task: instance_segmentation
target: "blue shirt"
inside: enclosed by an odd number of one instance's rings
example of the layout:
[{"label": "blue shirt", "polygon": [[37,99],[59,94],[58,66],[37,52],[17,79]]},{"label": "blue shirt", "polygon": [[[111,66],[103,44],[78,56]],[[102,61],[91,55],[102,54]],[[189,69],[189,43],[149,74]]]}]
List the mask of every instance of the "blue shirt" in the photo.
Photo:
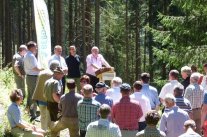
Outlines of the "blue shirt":
[{"label": "blue shirt", "polygon": [[14,102],[8,107],[7,116],[8,120],[10,124],[11,128],[16,127],[16,125],[22,122],[21,116],[21,112],[19,106]]},{"label": "blue shirt", "polygon": [[181,109],[182,109],[187,112],[190,113],[192,112],[192,109],[190,101],[182,96],[174,98],[177,100],[175,100],[176,106],[177,106]]},{"label": "blue shirt", "polygon": [[203,104],[207,104],[207,91],[206,93],[205,91],[204,96]]},{"label": "blue shirt", "polygon": [[161,118],[160,127],[160,131],[163,131],[166,135],[168,137],[177,137],[185,132],[184,127],[183,129],[184,123],[185,121],[190,119],[189,118],[188,113],[181,109],[176,106],[173,107],[169,109],[166,109]]},{"label": "blue shirt", "polygon": [[95,100],[102,104],[106,104],[110,106],[111,108],[113,104],[113,100],[108,96],[107,96],[103,93],[99,93],[95,98]]},{"label": "blue shirt", "polygon": [[149,99],[151,107],[151,109],[155,109],[160,103],[158,95],[157,89],[153,87],[148,84],[143,84],[143,86],[141,92]]}]

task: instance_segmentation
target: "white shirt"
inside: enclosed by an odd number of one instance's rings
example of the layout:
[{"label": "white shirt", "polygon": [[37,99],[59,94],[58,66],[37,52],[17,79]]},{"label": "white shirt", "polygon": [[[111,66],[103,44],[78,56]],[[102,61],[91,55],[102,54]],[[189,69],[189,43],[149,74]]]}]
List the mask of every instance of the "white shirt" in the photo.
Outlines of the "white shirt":
[{"label": "white shirt", "polygon": [[203,86],[204,91],[207,91],[207,76],[205,74],[205,77],[204,75],[201,83],[202,88]]},{"label": "white shirt", "polygon": [[167,83],[163,86],[159,95],[159,98],[164,99],[167,93],[168,94],[173,94],[174,93],[174,89],[176,86],[183,87],[183,85],[179,82],[176,80],[172,80],[168,83]]},{"label": "white shirt", "polygon": [[141,92],[134,92],[131,96],[130,94],[130,98],[135,100],[138,101],[142,109],[143,115],[140,119],[139,122],[144,122],[145,121],[145,117],[147,113],[151,110],[151,107],[149,99]]},{"label": "white shirt", "polygon": [[120,89],[119,85],[118,87],[114,87],[109,89],[106,91],[106,95],[112,98],[113,102],[113,104],[114,104],[119,101],[120,101],[120,100],[122,97],[120,90]]},{"label": "white shirt", "polygon": [[92,66],[92,64],[98,67],[99,68],[101,68],[103,64],[104,65],[107,67],[111,67],[110,66],[101,54],[100,55],[99,53],[97,58],[95,57],[91,54],[89,54],[86,59],[87,66],[86,73],[91,75],[96,76],[95,73],[97,70],[97,69]]},{"label": "white shirt", "polygon": [[89,124],[87,128],[86,137],[121,137],[121,132],[118,125],[114,124],[115,123],[110,122],[106,119],[100,119],[97,121],[93,122]]},{"label": "white shirt", "polygon": [[61,56],[59,56],[55,54],[51,56],[49,60],[49,64],[48,62],[49,65],[47,66],[50,66],[52,60],[56,60],[59,61],[60,65],[60,68],[61,66],[63,70],[68,70],[68,68],[64,58]]},{"label": "white shirt", "polygon": [[33,68],[38,67],[38,63],[36,58],[34,54],[30,51],[28,51],[24,57],[24,69],[26,74],[29,75],[37,75],[40,73],[38,71],[34,71]]}]

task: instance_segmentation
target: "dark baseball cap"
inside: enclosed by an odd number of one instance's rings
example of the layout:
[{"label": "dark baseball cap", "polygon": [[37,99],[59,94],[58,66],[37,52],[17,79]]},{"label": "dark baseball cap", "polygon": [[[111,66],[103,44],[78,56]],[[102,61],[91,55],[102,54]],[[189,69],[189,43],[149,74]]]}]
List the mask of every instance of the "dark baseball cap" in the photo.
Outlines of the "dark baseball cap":
[{"label": "dark baseball cap", "polygon": [[131,90],[131,86],[127,83],[123,83],[120,87],[121,90]]},{"label": "dark baseball cap", "polygon": [[103,82],[99,82],[94,86],[97,88],[103,88],[108,86]]}]

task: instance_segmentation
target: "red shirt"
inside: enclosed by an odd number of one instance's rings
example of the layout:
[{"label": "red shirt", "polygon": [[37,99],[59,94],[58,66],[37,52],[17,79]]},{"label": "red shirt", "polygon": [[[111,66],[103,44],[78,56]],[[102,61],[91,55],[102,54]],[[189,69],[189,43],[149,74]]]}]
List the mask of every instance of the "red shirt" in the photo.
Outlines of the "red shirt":
[{"label": "red shirt", "polygon": [[112,108],[112,118],[113,122],[115,122],[118,126],[119,124],[120,129],[125,130],[137,130],[138,128],[138,122],[141,117],[143,114],[141,107],[137,101],[130,99],[129,95],[124,97],[122,97],[119,102],[116,103]]}]

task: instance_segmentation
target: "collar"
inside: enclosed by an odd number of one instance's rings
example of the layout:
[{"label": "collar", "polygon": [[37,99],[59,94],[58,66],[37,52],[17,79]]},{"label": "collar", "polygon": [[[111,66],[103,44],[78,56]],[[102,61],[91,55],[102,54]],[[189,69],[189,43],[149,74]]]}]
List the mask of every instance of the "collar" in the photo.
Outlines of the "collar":
[{"label": "collar", "polygon": [[83,100],[86,101],[92,101],[92,98],[85,98],[84,96]]},{"label": "collar", "polygon": [[171,80],[170,83],[177,83],[179,81],[175,80]]}]

